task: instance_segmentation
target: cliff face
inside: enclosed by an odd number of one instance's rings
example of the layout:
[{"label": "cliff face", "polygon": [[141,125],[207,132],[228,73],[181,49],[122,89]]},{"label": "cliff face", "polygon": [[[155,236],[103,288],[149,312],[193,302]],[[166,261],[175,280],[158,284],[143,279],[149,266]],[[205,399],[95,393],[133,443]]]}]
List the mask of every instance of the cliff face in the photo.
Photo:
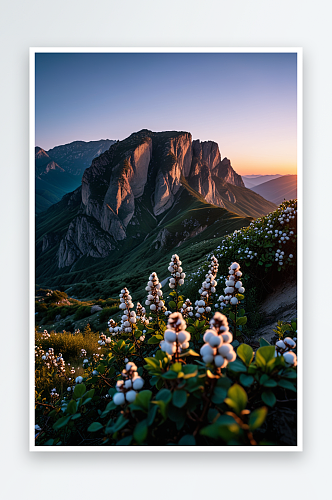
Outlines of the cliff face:
[{"label": "cliff face", "polygon": [[[226,174],[228,183],[242,185],[242,179],[233,170],[228,160],[221,158],[218,145],[213,141],[201,142],[197,140],[193,141],[190,132],[164,132],[156,133],[146,130],[142,130],[126,139],[116,143],[92,162],[91,166],[85,170],[82,178],[81,203],[78,215],[70,222],[67,232],[61,239],[58,251],[58,268],[72,266],[81,256],[104,257],[110,254],[114,249],[119,247],[119,242],[127,240],[129,236],[143,238],[149,233],[148,223],[156,225],[171,210],[183,189],[180,179],[184,177],[190,186],[209,203],[224,208],[224,203],[218,192],[214,178]],[[75,192],[75,203],[79,193]],[[68,206],[72,203],[69,197]],[[202,229],[194,228],[196,232]],[[186,235],[190,237],[191,231]]]}]

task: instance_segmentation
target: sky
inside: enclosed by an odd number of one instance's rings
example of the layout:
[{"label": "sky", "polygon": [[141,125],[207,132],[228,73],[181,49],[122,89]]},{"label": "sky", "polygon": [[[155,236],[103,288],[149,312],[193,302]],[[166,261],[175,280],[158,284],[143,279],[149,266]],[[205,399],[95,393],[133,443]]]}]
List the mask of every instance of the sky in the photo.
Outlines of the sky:
[{"label": "sky", "polygon": [[89,141],[103,139],[121,140],[142,129],[157,131],[174,130],[191,132],[193,140],[218,142],[222,158],[229,158],[235,171],[241,175],[258,174],[296,174],[297,156],[297,53],[37,53],[35,61],[35,122],[36,144],[46,150],[77,140]]}]

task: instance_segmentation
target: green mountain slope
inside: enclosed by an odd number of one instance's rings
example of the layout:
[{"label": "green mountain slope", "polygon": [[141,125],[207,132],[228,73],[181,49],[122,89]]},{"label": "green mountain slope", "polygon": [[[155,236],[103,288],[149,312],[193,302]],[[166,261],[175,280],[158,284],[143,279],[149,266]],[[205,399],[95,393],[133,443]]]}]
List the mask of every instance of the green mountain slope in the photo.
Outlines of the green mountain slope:
[{"label": "green mountain slope", "polygon": [[[256,218],[261,217],[276,209],[276,204],[272,203],[255,192],[247,188],[233,185],[226,182],[218,177],[213,177],[219,194],[227,209],[243,216],[248,216]],[[235,201],[230,203],[229,199],[229,193],[231,194],[231,198],[233,197]]]}]

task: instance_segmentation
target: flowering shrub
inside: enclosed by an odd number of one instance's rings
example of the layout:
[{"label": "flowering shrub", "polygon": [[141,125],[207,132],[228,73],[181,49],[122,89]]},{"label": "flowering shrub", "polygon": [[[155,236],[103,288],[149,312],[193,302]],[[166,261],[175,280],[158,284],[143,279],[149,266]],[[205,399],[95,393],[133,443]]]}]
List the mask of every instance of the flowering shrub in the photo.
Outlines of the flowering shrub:
[{"label": "flowering shrub", "polygon": [[[178,255],[174,254],[168,269],[171,275],[169,282],[170,292],[168,300],[163,298],[162,288],[156,273],[151,273],[146,289],[148,293],[145,305],[150,311],[150,316],[139,302],[135,307],[128,288],[121,289],[120,302],[121,318],[108,321],[109,337],[101,332],[92,351],[82,344],[77,356],[82,366],[60,354],[56,356],[48,332],[41,334],[36,345],[36,372],[50,378],[50,391],[36,390],[36,417],[35,428],[37,445],[73,445],[90,444],[103,446],[176,445],[258,445],[285,444],[281,433],[276,435],[274,420],[277,411],[268,411],[273,407],[279,411],[286,407],[296,413],[296,341],[294,325],[280,323],[276,331],[278,339],[274,346],[262,339],[260,346],[255,352],[241,329],[247,323],[244,309],[238,309],[245,292],[240,264],[234,260],[234,254],[226,245],[221,251],[230,255],[224,293],[217,301],[216,296],[218,261],[216,256],[212,256],[193,309],[191,300],[178,294],[178,288],[184,284],[185,275]],[[296,209],[288,210],[282,206],[275,219],[269,218],[268,235],[275,235],[273,221],[284,226],[286,235],[282,241],[278,234],[277,245],[283,245],[284,256],[291,237],[289,229],[296,218]],[[258,240],[262,236],[256,227],[267,222],[264,218],[245,231],[253,231]],[[261,258],[250,240],[253,249],[248,258],[250,262]],[[239,242],[246,237],[239,233],[230,237]],[[293,429],[293,444],[296,444],[296,428]],[[288,255],[284,262],[294,262]],[[212,310],[221,308],[223,313]]]}]

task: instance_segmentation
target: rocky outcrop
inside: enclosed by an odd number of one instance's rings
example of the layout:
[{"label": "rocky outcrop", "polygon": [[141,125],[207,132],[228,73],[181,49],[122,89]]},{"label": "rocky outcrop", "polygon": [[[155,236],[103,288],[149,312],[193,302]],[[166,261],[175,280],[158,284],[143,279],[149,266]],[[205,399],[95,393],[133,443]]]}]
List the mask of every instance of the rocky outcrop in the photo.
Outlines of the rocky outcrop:
[{"label": "rocky outcrop", "polygon": [[[221,160],[218,144],[212,141],[201,142],[197,140],[193,141],[190,132],[165,132],[155,133],[145,129],[132,135],[123,141],[116,143],[92,162],[91,166],[85,170],[82,178],[81,197],[81,207],[79,213],[69,226],[67,233],[62,239],[58,252],[58,267],[70,266],[83,255],[95,257],[103,257],[109,254],[118,242],[127,238],[129,233],[132,237],[145,237],[147,229],[138,227],[139,231],[131,227],[144,223],[144,210],[148,216],[150,223],[157,224],[160,216],[173,207],[182,186],[181,177],[210,204],[225,207],[224,203],[219,194],[214,179],[225,172],[229,183],[242,183],[241,177],[236,174],[227,159]],[[183,235],[171,235],[165,230],[159,234],[154,243],[158,248],[167,246],[167,240],[175,238],[179,244],[184,238],[191,237],[198,228],[192,227]]]},{"label": "rocky outcrop", "polygon": [[235,172],[231,165],[230,159],[224,158],[216,167],[213,172],[213,174],[223,179],[227,183],[242,187],[245,187],[244,183],[241,176]]},{"label": "rocky outcrop", "polygon": [[67,232],[64,238],[61,240],[58,252],[58,267],[61,268],[73,265],[81,256],[102,257],[106,257],[112,250],[116,248],[110,235],[100,229],[96,223],[92,220],[83,215],[76,217],[70,224]]},{"label": "rocky outcrop", "polygon": [[[205,200],[210,203],[225,208],[224,203],[219,194],[213,177],[217,177],[233,185],[244,186],[242,179],[233,169],[228,158],[221,159],[218,144],[212,141],[200,142],[198,139],[193,142],[193,158],[189,181],[190,185],[197,191],[204,196]],[[233,202],[233,196],[229,192],[229,201]]]},{"label": "rocky outcrop", "polygon": [[153,209],[154,215],[160,215],[173,205],[174,197],[178,191],[181,185],[180,180],[182,174],[186,178],[190,171],[192,159],[192,145],[191,134],[187,133],[182,133],[176,137],[172,138],[166,142],[164,152],[161,163],[161,167],[158,171],[155,184],[154,204]]}]

